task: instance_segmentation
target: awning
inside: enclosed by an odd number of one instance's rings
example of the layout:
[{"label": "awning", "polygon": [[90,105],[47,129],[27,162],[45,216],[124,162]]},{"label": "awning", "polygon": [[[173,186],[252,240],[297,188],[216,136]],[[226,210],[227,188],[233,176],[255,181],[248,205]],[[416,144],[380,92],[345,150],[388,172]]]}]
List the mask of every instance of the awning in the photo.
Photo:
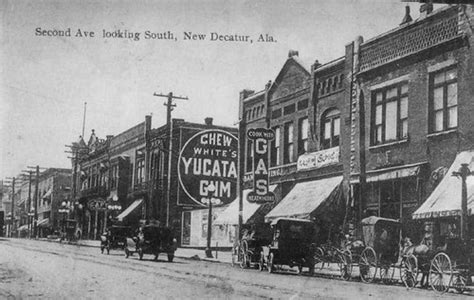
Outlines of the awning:
[{"label": "awning", "polygon": [[[445,176],[427,199],[411,216],[415,219],[422,219],[443,217],[461,215],[461,199],[462,179],[451,175],[459,170],[462,163],[467,163],[470,170],[474,170],[474,151],[465,151],[458,154]],[[468,213],[471,216],[474,209],[474,176],[468,176],[466,180],[467,187]]]},{"label": "awning", "polygon": [[[233,201],[229,205],[217,218],[212,224],[219,225],[238,225],[239,205],[239,199],[238,197]],[[248,202],[247,198],[249,193],[250,193],[251,189],[245,189],[243,192],[243,197],[244,201],[243,202],[242,219],[244,224],[251,218],[262,204],[259,204]],[[269,189],[273,192],[277,186],[276,184],[270,186]]]},{"label": "awning", "polygon": [[52,193],[52,187],[50,187],[47,192],[43,195],[42,199],[45,199],[50,197]]},{"label": "awning", "polygon": [[[419,175],[421,165],[426,164],[426,162],[421,163],[416,164],[399,166],[395,167],[369,171],[366,174],[366,182],[374,182],[390,180],[401,178],[413,177]],[[357,175],[351,177],[351,183],[360,183],[359,175]]]},{"label": "awning", "polygon": [[129,215],[139,207],[142,205],[143,201],[143,199],[140,199],[136,200],[128,207],[121,213],[117,216],[118,221],[122,221]]},{"label": "awning", "polygon": [[49,218],[45,218],[45,219],[40,220],[37,222],[37,226],[42,227],[48,227],[49,225]]},{"label": "awning", "polygon": [[297,183],[284,199],[271,211],[265,216],[265,222],[270,222],[274,219],[283,217],[292,218],[299,218],[304,219],[309,218],[310,214],[314,212],[340,185],[342,182],[342,176],[338,176],[329,178],[312,181]]},{"label": "awning", "polygon": [[21,231],[27,231],[28,229],[28,225],[26,224],[21,226],[16,230]]}]

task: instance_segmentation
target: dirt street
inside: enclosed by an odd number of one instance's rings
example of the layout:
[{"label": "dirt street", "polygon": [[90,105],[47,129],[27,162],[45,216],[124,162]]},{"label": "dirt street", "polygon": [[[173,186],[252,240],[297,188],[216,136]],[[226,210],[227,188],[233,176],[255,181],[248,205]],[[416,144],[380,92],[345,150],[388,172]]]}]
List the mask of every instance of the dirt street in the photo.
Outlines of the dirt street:
[{"label": "dirt street", "polygon": [[164,254],[158,261],[153,261],[153,256],[145,256],[141,262],[136,255],[126,259],[121,251],[111,251],[110,255],[101,255],[98,248],[84,247],[41,241],[10,239],[0,239],[0,299],[7,299],[190,299],[241,299],[245,298],[302,299],[442,299],[461,299],[468,296],[449,294],[439,296],[431,291],[419,289],[408,290],[400,285],[390,286],[378,284],[365,284],[354,281],[348,282],[336,279],[298,275],[291,271],[277,274],[270,274],[251,269],[243,270],[226,264],[175,258],[174,262],[168,263]]}]

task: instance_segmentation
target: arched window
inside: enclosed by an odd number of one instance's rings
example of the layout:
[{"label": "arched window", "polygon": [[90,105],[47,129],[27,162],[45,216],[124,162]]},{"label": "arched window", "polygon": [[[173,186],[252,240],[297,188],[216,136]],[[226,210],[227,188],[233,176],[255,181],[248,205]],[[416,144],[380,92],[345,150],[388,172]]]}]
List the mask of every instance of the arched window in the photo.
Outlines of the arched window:
[{"label": "arched window", "polygon": [[332,87],[333,91],[334,91],[338,89],[338,83],[339,77],[337,76],[336,75],[333,79],[333,89]]},{"label": "arched window", "polygon": [[343,86],[344,74],[340,74],[339,77],[340,77],[339,82],[339,88],[342,88]]},{"label": "arched window", "polygon": [[340,111],[334,108],[328,110],[322,115],[321,122],[321,148],[324,149],[339,146],[340,140]]},{"label": "arched window", "polygon": [[321,93],[319,94],[323,95],[325,93],[326,87],[326,81],[323,81],[322,84],[321,89]]},{"label": "arched window", "polygon": [[329,93],[331,91],[332,79],[330,78],[329,77],[326,89],[326,93]]}]

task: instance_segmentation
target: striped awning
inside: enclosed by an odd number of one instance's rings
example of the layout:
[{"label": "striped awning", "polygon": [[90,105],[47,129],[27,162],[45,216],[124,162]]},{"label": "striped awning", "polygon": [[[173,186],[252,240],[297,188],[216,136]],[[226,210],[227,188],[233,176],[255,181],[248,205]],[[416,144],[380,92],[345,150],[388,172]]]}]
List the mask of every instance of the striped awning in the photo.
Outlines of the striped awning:
[{"label": "striped awning", "polygon": [[[466,163],[471,171],[474,171],[474,151],[465,151],[458,154],[444,177],[428,198],[426,200],[411,216],[415,219],[424,219],[445,217],[461,215],[461,200],[462,180],[453,175],[453,172],[458,172],[462,164]],[[474,209],[474,176],[468,176],[466,180],[467,187],[468,213],[471,216]]]},{"label": "striped awning", "polygon": [[117,216],[118,221],[122,221],[128,216],[131,214],[142,205],[143,201],[143,199],[140,199],[136,200],[128,207],[122,212]]}]

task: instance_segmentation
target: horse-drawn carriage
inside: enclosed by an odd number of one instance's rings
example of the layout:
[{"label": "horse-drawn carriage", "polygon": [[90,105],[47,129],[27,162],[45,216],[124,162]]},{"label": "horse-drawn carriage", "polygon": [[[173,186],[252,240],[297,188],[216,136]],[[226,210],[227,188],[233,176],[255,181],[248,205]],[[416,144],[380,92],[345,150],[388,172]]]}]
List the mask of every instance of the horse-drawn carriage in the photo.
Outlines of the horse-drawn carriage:
[{"label": "horse-drawn carriage", "polygon": [[421,274],[421,285],[426,277],[425,283],[430,285],[433,290],[443,293],[452,288],[461,293],[467,289],[467,285],[471,284],[471,276],[473,275],[474,249],[473,241],[469,236],[465,240],[461,239],[457,224],[459,220],[451,217],[436,220],[425,224],[425,236],[420,245],[407,245],[403,251],[402,269],[406,270],[401,274],[401,278],[407,287],[414,287],[420,280],[419,278]]},{"label": "horse-drawn carriage", "polygon": [[396,264],[398,260],[399,248],[399,241],[401,224],[396,220],[372,216],[361,220],[362,236],[360,240],[351,241],[347,241],[342,249],[338,250],[337,255],[340,272],[343,279],[348,280],[352,277],[353,265],[359,266],[359,273],[360,277],[363,282],[371,282],[375,280],[379,274],[381,280],[386,283],[390,282],[394,280],[394,271],[397,267]]}]

